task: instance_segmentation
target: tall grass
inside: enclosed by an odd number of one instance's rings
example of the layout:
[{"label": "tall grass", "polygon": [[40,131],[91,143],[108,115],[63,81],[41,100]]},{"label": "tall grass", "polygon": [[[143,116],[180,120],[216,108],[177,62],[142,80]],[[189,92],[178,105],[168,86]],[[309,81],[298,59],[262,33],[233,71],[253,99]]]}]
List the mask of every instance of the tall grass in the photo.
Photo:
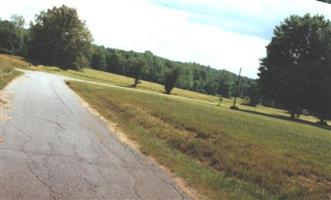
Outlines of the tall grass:
[{"label": "tall grass", "polygon": [[23,68],[27,69],[31,67],[32,66],[29,62],[25,61],[22,57],[15,56],[3,54],[0,54],[0,58],[1,68],[7,68],[5,67],[14,68]]},{"label": "tall grass", "polygon": [[0,90],[4,88],[7,84],[17,76],[21,74],[21,72],[14,70],[14,67],[20,65],[17,59],[10,59],[7,57],[0,54]]}]

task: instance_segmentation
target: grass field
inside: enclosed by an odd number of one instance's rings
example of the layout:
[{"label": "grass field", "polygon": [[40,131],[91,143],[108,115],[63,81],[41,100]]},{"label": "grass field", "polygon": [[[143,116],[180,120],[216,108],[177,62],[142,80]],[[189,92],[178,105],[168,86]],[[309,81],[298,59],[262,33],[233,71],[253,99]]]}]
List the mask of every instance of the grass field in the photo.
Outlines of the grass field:
[{"label": "grass field", "polygon": [[[331,130],[327,127],[319,127],[314,123],[318,120],[311,116],[301,116],[297,121],[290,121],[287,113],[283,110],[261,106],[253,107],[239,105],[240,111],[229,110],[232,100],[224,98],[220,103],[218,97],[175,88],[172,95],[164,95],[163,86],[155,83],[144,81],[135,89],[129,87],[133,82],[132,78],[85,68],[83,71],[62,70],[56,67],[34,66],[19,57],[0,55],[0,66],[8,66],[32,70],[39,70],[84,80],[110,84],[105,86],[74,82],[69,83],[70,87],[78,93],[106,118],[118,124],[120,129],[139,144],[143,152],[154,157],[162,164],[166,166],[187,182],[207,199],[331,199]],[[8,71],[7,67],[2,67],[4,71]]]},{"label": "grass field", "polygon": [[[86,68],[81,71],[67,70],[62,70],[56,67],[50,67],[38,66],[36,69],[49,72],[71,77],[90,81],[94,81],[103,83],[115,85],[129,88],[132,84],[134,80],[132,78],[120,75],[100,71]],[[176,88],[172,91],[172,96],[188,98],[189,100],[193,100],[205,104],[219,105],[220,106],[229,108],[232,104],[232,99],[226,98],[222,98],[222,101],[220,102],[220,97],[200,93]],[[253,107],[242,105],[240,105],[241,110],[257,112],[275,117],[285,118],[289,118],[289,114],[283,110],[262,106]],[[141,84],[138,85],[137,89],[145,90],[163,94],[164,92],[164,86],[159,84],[146,81],[141,81]],[[305,121],[314,122],[319,121],[314,117],[301,115],[300,119]],[[238,104],[241,104],[242,101],[239,97]]]},{"label": "grass field", "polygon": [[[37,69],[54,73],[61,75],[67,76],[80,79],[105,83],[112,84],[124,87],[130,87],[134,82],[133,78],[128,77],[111,73],[104,72],[92,69],[86,68],[81,71],[69,70],[62,70],[56,67],[48,67],[38,66]],[[185,97],[214,103],[219,101],[219,98],[215,96],[203,94],[191,91],[175,88],[172,92],[173,95]],[[145,81],[141,81],[141,85],[140,83],[136,88],[140,89],[152,91],[160,93],[164,93],[164,87],[161,85],[156,83]],[[224,100],[227,101],[227,99]]]},{"label": "grass field", "polygon": [[118,124],[121,129],[140,145],[143,152],[153,156],[161,163],[169,168],[208,198],[213,199],[331,199],[331,131],[310,125],[267,116],[240,111],[234,111],[223,107],[183,98],[178,98],[126,88],[100,86],[86,83],[70,82],[69,86],[73,89],[105,117]]}]

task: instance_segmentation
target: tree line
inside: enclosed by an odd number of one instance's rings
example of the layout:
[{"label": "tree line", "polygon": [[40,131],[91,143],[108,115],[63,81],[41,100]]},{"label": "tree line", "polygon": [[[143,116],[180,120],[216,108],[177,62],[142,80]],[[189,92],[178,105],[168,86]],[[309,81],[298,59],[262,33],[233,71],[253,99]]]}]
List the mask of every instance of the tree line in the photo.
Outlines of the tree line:
[{"label": "tree line", "polygon": [[[126,51],[93,44],[93,38],[84,21],[80,19],[75,9],[63,5],[40,12],[28,28],[24,28],[24,18],[14,15],[11,20],[0,20],[0,52],[24,56],[35,62],[46,65],[58,66],[64,69],[80,70],[83,66],[127,76],[134,78],[133,88],[139,84],[141,79],[158,83],[165,85],[165,92],[170,94],[171,90],[176,87],[213,95],[219,95],[223,97],[232,97],[236,92],[236,84],[237,76],[233,73],[223,70],[218,70],[196,63],[179,62],[160,57],[149,51],[142,52]],[[266,48],[267,56],[261,59],[261,63],[257,81],[242,76],[239,87],[239,96],[248,99],[246,103],[253,106],[259,103],[275,106],[287,109],[292,117],[298,116],[304,111],[317,116],[323,125],[331,116],[331,23],[322,16],[312,16],[308,14],[302,17],[295,15],[285,19],[280,25],[275,27],[273,38]]]},{"label": "tree line", "polygon": [[[39,64],[58,66],[64,69],[74,69],[79,70],[83,67],[91,67],[95,69],[106,71],[132,77],[135,79],[133,86],[137,85],[141,79],[167,85],[166,92],[170,93],[171,89],[176,86],[177,87],[190,90],[215,95],[221,95],[225,97],[231,97],[234,93],[234,84],[236,79],[236,75],[225,70],[217,70],[210,67],[194,63],[177,62],[154,55],[152,52],[148,51],[142,53],[109,48],[93,44],[93,37],[83,21],[79,19],[77,11],[64,5],[60,7],[55,7],[39,13],[27,29],[24,28],[24,18],[16,16],[9,20],[0,20],[0,52],[24,56]],[[242,96],[247,96],[247,91],[250,85],[254,80],[244,77],[242,79]]]},{"label": "tree line", "polygon": [[[128,76],[136,77],[138,71],[141,79],[158,83],[163,84],[172,79],[176,79],[176,86],[180,88],[215,95],[221,95],[225,97],[230,97],[234,95],[235,85],[237,75],[234,74],[225,70],[217,70],[210,67],[194,63],[186,63],[173,61],[155,55],[149,51],[142,53],[131,51],[125,51],[117,49],[107,48],[101,46],[93,45],[93,51],[90,66],[95,69],[106,71]],[[241,95],[246,96],[250,84],[253,84],[254,80],[244,77],[243,77],[241,86],[242,90]],[[143,63],[143,69],[138,69],[142,61]]]}]

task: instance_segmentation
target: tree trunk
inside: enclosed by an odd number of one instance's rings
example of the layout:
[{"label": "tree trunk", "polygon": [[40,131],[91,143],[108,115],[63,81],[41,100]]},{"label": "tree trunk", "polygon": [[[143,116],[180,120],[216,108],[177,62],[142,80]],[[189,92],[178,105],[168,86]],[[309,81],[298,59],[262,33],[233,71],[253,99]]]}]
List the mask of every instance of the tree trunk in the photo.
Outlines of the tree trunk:
[{"label": "tree trunk", "polygon": [[318,122],[322,125],[325,125],[326,124],[325,119],[323,115],[321,115],[320,118],[320,122]]},{"label": "tree trunk", "polygon": [[132,87],[136,87],[138,84],[139,83],[139,79],[137,78],[135,78],[134,85],[133,83]]},{"label": "tree trunk", "polygon": [[290,112],[291,119],[295,119],[295,112],[291,111]]}]

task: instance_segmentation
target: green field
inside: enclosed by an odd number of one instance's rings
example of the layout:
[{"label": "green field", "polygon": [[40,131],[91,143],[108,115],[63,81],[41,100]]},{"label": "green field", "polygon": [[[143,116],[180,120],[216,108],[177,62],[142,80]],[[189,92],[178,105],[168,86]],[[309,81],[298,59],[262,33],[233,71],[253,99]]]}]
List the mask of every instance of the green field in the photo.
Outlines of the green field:
[{"label": "green field", "polygon": [[68,82],[69,86],[74,90],[104,116],[108,119],[118,124],[121,129],[140,145],[143,152],[154,157],[161,163],[166,166],[200,192],[206,197],[214,199],[330,199],[331,191],[331,131],[311,125],[240,111],[234,111],[223,107],[184,98],[180,98],[126,88],[101,86],[86,83]]},{"label": "green field", "polygon": [[[104,72],[92,69],[86,68],[81,71],[69,70],[62,70],[56,67],[37,66],[33,68],[38,70],[45,71],[74,78],[90,81],[97,82],[125,87],[130,88],[133,82],[133,78],[128,77],[111,73]],[[222,98],[222,101],[220,103],[220,97],[200,93],[177,88],[172,91],[172,96],[187,98],[192,101],[194,101],[205,104],[209,104],[216,105],[228,108],[232,105],[232,99]],[[278,118],[288,118],[289,120],[289,115],[286,111],[269,107],[261,106],[254,107],[242,105],[240,105],[241,110],[249,112],[251,111],[272,116]],[[164,94],[164,86],[159,84],[146,81],[142,81],[137,87],[138,90],[144,90],[150,92],[155,92],[160,94]],[[309,122],[315,122],[319,120],[315,117],[302,115],[299,119]],[[239,97],[238,104],[241,104],[242,101]]]},{"label": "green field", "polygon": [[84,80],[107,84],[107,86],[86,83],[68,82],[69,86],[88,102],[106,118],[118,124],[119,128],[129,137],[138,143],[142,152],[152,156],[195,189],[206,199],[331,199],[331,131],[329,127],[318,127],[315,123],[317,119],[311,116],[301,116],[297,121],[290,121],[287,111],[263,106],[252,107],[241,105],[239,100],[240,111],[229,110],[232,100],[224,98],[221,103],[218,97],[175,88],[172,95],[163,94],[163,86],[155,83],[144,81],[136,89],[128,87],[134,82],[132,78],[86,68],[82,71],[62,70],[56,67],[34,66],[18,57],[0,55],[0,66],[11,66],[31,70],[39,70]]},{"label": "green field", "polygon": [[[89,81],[94,81],[103,83],[116,85],[124,87],[130,87],[134,82],[133,78],[128,77],[111,73],[104,72],[88,68],[83,69],[82,71],[68,70],[62,70],[56,67],[37,66],[35,69],[49,72],[57,74],[71,77]],[[172,92],[173,95],[196,99],[199,100],[211,102],[218,102],[219,98],[215,96],[204,94],[199,93],[191,91],[175,88]],[[158,93],[164,93],[164,88],[162,85],[155,83],[146,81],[142,81],[137,87],[139,89],[157,92]],[[227,102],[227,99],[224,100]]]}]

